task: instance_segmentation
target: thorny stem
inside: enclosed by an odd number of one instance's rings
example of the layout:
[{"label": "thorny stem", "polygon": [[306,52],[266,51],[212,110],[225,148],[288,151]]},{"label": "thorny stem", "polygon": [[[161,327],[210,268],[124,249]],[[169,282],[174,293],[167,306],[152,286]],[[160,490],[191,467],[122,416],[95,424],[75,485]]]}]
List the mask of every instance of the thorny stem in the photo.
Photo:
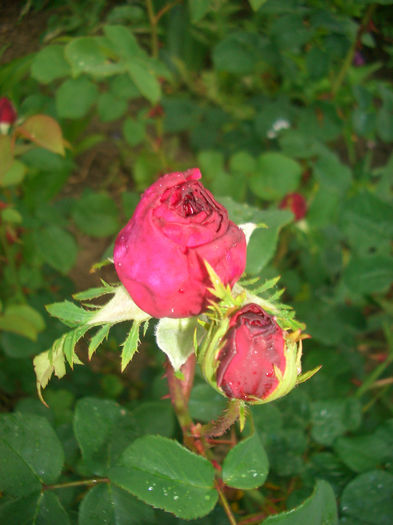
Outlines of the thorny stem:
[{"label": "thorny stem", "polygon": [[233,514],[228,501],[226,498],[224,493],[219,484],[216,480],[215,487],[219,495],[220,501],[227,515],[229,521],[231,525],[237,525],[237,522],[234,515]]},{"label": "thorny stem", "polygon": [[107,478],[99,478],[97,479],[92,479],[75,481],[49,485],[43,485],[43,490],[49,490],[60,489],[78,486],[91,485],[95,485],[99,483],[108,483],[111,481]]},{"label": "thorny stem", "polygon": [[234,399],[229,401],[227,409],[218,419],[200,427],[199,431],[201,436],[208,437],[217,437],[222,435],[236,422],[239,417],[240,413],[240,408],[242,404],[242,401],[238,399]]},{"label": "thorny stem", "polygon": [[357,33],[356,37],[345,58],[341,68],[332,86],[332,95],[334,98],[341,86],[344,80],[348,70],[352,63],[358,45],[360,41],[361,37],[363,33],[366,29],[368,25],[376,7],[376,4],[371,4],[368,8],[362,20]]},{"label": "thorny stem", "polygon": [[[177,418],[182,430],[184,443],[188,448],[206,457],[210,456],[205,440],[193,434],[194,424],[188,409],[188,404],[194,378],[196,358],[193,353],[181,368],[184,379],[180,379],[176,377],[174,369],[168,361],[166,365],[166,375],[168,383],[170,398],[176,414]],[[227,515],[229,521],[231,525],[238,525],[229,504],[221,487],[222,481],[218,478],[215,482],[215,487],[219,495],[220,501]]]}]

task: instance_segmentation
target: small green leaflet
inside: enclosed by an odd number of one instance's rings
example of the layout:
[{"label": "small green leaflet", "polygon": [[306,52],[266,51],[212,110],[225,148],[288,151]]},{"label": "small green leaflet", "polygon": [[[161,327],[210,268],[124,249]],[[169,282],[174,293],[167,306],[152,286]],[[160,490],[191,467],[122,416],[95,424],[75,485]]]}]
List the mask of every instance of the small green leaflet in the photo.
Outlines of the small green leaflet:
[{"label": "small green leaflet", "polygon": [[122,344],[121,369],[122,373],[126,367],[129,363],[137,350],[140,341],[139,336],[140,322],[135,321],[132,326],[126,339]]},{"label": "small green leaflet", "polygon": [[102,326],[91,339],[89,344],[88,351],[88,356],[90,360],[91,358],[97,349],[100,344],[107,338],[110,330],[113,325],[108,323]]}]

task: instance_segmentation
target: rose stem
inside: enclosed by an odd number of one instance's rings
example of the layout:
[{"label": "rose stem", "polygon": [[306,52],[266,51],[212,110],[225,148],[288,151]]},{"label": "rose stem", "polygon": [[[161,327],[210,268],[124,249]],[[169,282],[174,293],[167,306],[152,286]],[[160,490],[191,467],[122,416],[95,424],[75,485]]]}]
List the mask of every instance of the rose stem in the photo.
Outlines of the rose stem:
[{"label": "rose stem", "polygon": [[238,399],[229,400],[227,408],[223,414],[216,420],[202,426],[199,431],[200,435],[206,437],[217,437],[223,435],[236,421],[239,417],[240,413],[240,408],[242,404],[242,401]]},{"label": "rose stem", "polygon": [[[196,358],[193,353],[181,368],[184,379],[180,379],[176,376],[173,368],[168,360],[166,364],[166,375],[168,383],[170,397],[173,407],[182,430],[184,443],[190,449],[204,456],[208,456],[208,452],[205,448],[204,441],[199,439],[192,435],[192,431],[194,424],[188,409],[188,403],[194,378]],[[231,525],[238,525],[232,511],[223,491],[220,486],[221,480],[217,479],[215,483],[215,487],[219,495],[220,501]]]},{"label": "rose stem", "polygon": [[182,430],[184,442],[186,446],[195,450],[195,445],[191,436],[191,430],[193,426],[193,422],[188,409],[188,402],[194,378],[196,358],[194,354],[192,354],[181,368],[184,379],[180,379],[176,376],[173,368],[168,360],[166,364],[166,374],[168,385],[170,398],[179,423]]}]

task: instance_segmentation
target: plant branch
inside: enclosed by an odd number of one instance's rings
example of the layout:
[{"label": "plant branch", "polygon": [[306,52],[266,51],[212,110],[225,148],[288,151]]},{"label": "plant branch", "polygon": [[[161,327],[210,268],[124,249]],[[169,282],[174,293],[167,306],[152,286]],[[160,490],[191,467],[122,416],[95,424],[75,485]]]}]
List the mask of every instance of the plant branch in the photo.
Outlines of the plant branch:
[{"label": "plant branch", "polygon": [[151,30],[151,53],[153,58],[158,58],[158,44],[157,19],[154,12],[154,9],[152,0],[146,0],[146,3],[148,14]]},{"label": "plant branch", "polygon": [[49,485],[43,485],[43,490],[51,490],[60,489],[79,486],[91,485],[95,485],[99,483],[108,483],[111,481],[107,478],[99,478],[95,479],[81,480],[78,481],[68,482]]},{"label": "plant branch", "polygon": [[367,9],[365,14],[358,29],[356,37],[353,43],[348,51],[341,68],[332,86],[332,96],[335,97],[340,88],[353,61],[354,56],[362,35],[366,29],[368,25],[376,7],[376,4],[371,4]]},{"label": "plant branch", "polygon": [[240,415],[240,409],[242,405],[242,401],[238,399],[229,400],[227,408],[223,414],[216,420],[209,423],[205,425],[201,425],[199,429],[200,435],[206,437],[218,437],[222,435],[236,422]]},{"label": "plant branch", "polygon": [[238,525],[235,516],[234,516],[231,508],[228,501],[225,496],[224,492],[220,486],[219,481],[216,481],[215,486],[216,489],[219,495],[220,501],[231,525]]}]

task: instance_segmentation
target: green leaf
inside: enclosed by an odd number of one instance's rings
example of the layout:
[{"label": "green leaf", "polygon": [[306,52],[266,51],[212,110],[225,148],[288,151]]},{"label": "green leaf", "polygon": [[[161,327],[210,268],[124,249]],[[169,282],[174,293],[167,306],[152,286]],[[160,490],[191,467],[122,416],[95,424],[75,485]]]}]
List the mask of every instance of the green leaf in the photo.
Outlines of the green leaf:
[{"label": "green leaf", "polygon": [[128,144],[134,147],[139,144],[144,140],[146,133],[145,124],[141,121],[132,119],[128,117],[125,120],[123,124],[123,133],[124,137]]},{"label": "green leaf", "polygon": [[22,222],[22,217],[18,210],[14,208],[9,207],[4,209],[3,209],[1,213],[1,219],[5,222],[7,222],[13,224],[21,224]]},{"label": "green leaf", "polygon": [[108,525],[150,525],[155,522],[154,512],[152,508],[144,504],[127,492],[115,486],[108,484],[102,484],[92,488],[82,500],[79,511],[79,525],[97,525],[102,522]]},{"label": "green leaf", "polygon": [[274,515],[269,517],[263,521],[263,525],[302,525],[306,524],[319,525],[338,525],[338,520],[336,502],[334,493],[329,483],[323,480],[318,480],[313,493],[303,504],[289,511]]},{"label": "green leaf", "polygon": [[54,303],[45,306],[50,315],[59,319],[63,322],[69,326],[77,326],[81,324],[87,323],[96,312],[88,311],[78,306],[71,302],[66,300],[66,301]]},{"label": "green leaf", "polygon": [[78,119],[84,117],[92,106],[96,101],[98,97],[98,90],[97,86],[85,77],[81,77],[73,79],[67,79],[56,91],[55,102],[58,115],[63,118]]},{"label": "green leaf", "polygon": [[142,95],[146,98],[153,104],[157,103],[161,96],[161,88],[157,79],[150,69],[145,61],[135,59],[127,64],[128,73]]},{"label": "green leaf", "polygon": [[95,237],[103,237],[111,235],[117,232],[119,228],[118,213],[116,205],[110,196],[105,193],[95,193],[85,192],[80,198],[76,200],[71,213],[73,219],[78,227],[82,232]]},{"label": "green leaf", "polygon": [[79,359],[75,353],[75,347],[77,343],[85,334],[91,327],[84,325],[85,326],[80,326],[62,336],[61,340],[62,342],[62,350],[71,368],[73,368],[74,363],[80,364]]},{"label": "green leaf", "polygon": [[380,253],[381,248],[386,246],[387,252],[385,253],[390,253],[390,242],[393,235],[393,207],[376,196],[369,191],[364,191],[345,201],[340,219],[340,226],[348,237],[351,246],[357,254],[369,255],[371,250],[376,255]]},{"label": "green leaf", "polygon": [[0,506],[0,522],[9,525],[28,525],[32,524],[47,525],[53,525],[54,521],[58,525],[70,525],[70,521],[68,516],[58,498],[53,492],[48,491],[29,495],[29,496],[11,500]]},{"label": "green leaf", "polygon": [[139,336],[140,322],[134,321],[128,335],[125,340],[122,344],[121,367],[121,371],[123,372],[133,357],[138,348],[140,341]]},{"label": "green leaf", "polygon": [[58,123],[51,116],[41,115],[34,115],[26,120],[23,124],[16,128],[15,133],[22,135],[25,138],[33,142],[39,146],[48,150],[54,153],[57,153],[64,156],[64,143],[61,129]]},{"label": "green leaf", "polygon": [[137,407],[133,409],[131,413],[137,422],[142,435],[149,434],[158,434],[167,437],[172,437],[175,427],[174,412],[171,404],[169,400],[159,400],[161,401],[144,402],[140,403]]},{"label": "green leaf", "polygon": [[194,351],[194,334],[199,325],[196,318],[177,319],[163,318],[158,321],[156,332],[156,341],[158,346],[168,357],[173,367],[177,371],[186,362],[188,358]]},{"label": "green leaf", "polygon": [[265,200],[273,200],[283,198],[286,194],[294,191],[298,187],[302,170],[300,164],[288,157],[280,153],[274,152],[268,152],[260,155],[258,159],[257,170],[257,174],[250,177],[249,181],[250,189],[259,197]]},{"label": "green leaf", "polygon": [[0,185],[3,187],[13,186],[21,183],[25,176],[27,169],[26,165],[18,160],[14,160],[11,166],[5,174],[0,182]]},{"label": "green leaf", "polygon": [[0,329],[9,332],[21,335],[30,339],[36,342],[38,333],[45,328],[45,323],[40,313],[29,305],[23,304],[25,305],[11,305],[5,310],[4,314],[0,314]]},{"label": "green leaf", "polygon": [[104,46],[106,42],[100,37],[83,36],[72,39],[65,47],[65,56],[72,68],[73,74],[76,77],[82,73],[86,73],[99,78],[112,75],[124,71],[124,66],[120,64],[109,62],[106,50]]},{"label": "green leaf", "polygon": [[196,23],[203,19],[203,18],[208,12],[211,6],[211,0],[189,0],[188,5],[190,12],[191,23]]},{"label": "green leaf", "polygon": [[35,56],[31,65],[31,73],[33,78],[39,82],[45,84],[49,83],[56,79],[69,75],[70,71],[70,67],[64,56],[64,47],[59,45],[50,45],[50,46],[42,48]]},{"label": "green leaf", "polygon": [[121,58],[128,61],[144,54],[143,50],[140,48],[136,39],[132,33],[127,27],[120,25],[105,25],[103,29],[109,45],[112,50]]},{"label": "green leaf", "polygon": [[265,4],[267,0],[249,0],[249,2],[251,6],[254,11],[258,11],[261,6]]},{"label": "green leaf", "polygon": [[108,284],[104,282],[104,286],[100,287],[92,288],[72,295],[74,299],[80,301],[84,301],[94,299],[109,294],[115,294],[118,288],[118,285],[113,286]]},{"label": "green leaf", "polygon": [[73,236],[62,228],[54,224],[52,224],[34,232],[34,235],[37,251],[40,255],[43,261],[55,269],[64,274],[68,273],[75,263],[78,250],[78,248]]},{"label": "green leaf", "polygon": [[352,470],[358,473],[368,471],[384,465],[385,462],[393,459],[392,439],[386,440],[386,436],[376,433],[364,436],[344,437],[339,438],[334,445],[334,449],[339,458]]},{"label": "green leaf", "polygon": [[123,451],[140,433],[136,420],[129,412],[114,401],[88,397],[78,401],[75,408],[73,425],[75,436],[81,449],[84,462],[89,471],[96,475],[106,475],[108,469],[118,458]]},{"label": "green leaf", "polygon": [[90,360],[91,358],[97,349],[101,344],[108,336],[110,330],[113,325],[111,324],[105,324],[99,329],[91,339],[89,344],[88,351],[88,356]]},{"label": "green leaf", "polygon": [[268,474],[269,467],[268,460],[265,450],[256,432],[253,435],[243,440],[230,450],[224,461],[222,474],[224,483],[231,487],[245,490],[257,488],[264,483]]},{"label": "green leaf", "polygon": [[354,257],[350,261],[344,272],[344,281],[350,290],[356,293],[364,294],[387,291],[393,282],[393,259],[388,256],[377,255],[362,258]]},{"label": "green leaf", "polygon": [[[109,471],[108,476],[113,483],[130,492],[146,503],[173,513],[180,518],[189,519],[200,517],[206,515],[212,510],[216,503],[218,495],[214,487],[214,469],[207,459],[191,452],[177,442],[160,436],[146,436],[137,440],[125,450],[117,465]],[[198,505],[194,505],[197,500]]]},{"label": "green leaf", "polygon": [[201,383],[192,388],[189,401],[189,408],[192,418],[204,422],[208,422],[217,419],[222,413],[226,407],[227,401],[222,395],[212,389],[211,386],[206,383]]},{"label": "green leaf", "polygon": [[231,220],[237,224],[252,222],[256,224],[264,224],[268,228],[259,228],[252,234],[247,251],[247,263],[246,272],[250,274],[259,274],[274,255],[277,244],[279,232],[281,228],[292,221],[293,217],[292,213],[286,210],[261,210],[247,204],[240,204],[227,197],[220,197],[219,200],[227,209]]},{"label": "green leaf", "polygon": [[105,92],[100,95],[98,101],[98,112],[100,119],[104,122],[110,122],[118,119],[123,116],[127,109],[127,102],[125,99],[116,97],[116,96],[109,92]]},{"label": "green leaf", "polygon": [[359,401],[354,398],[348,398],[346,399],[330,399],[322,401],[316,401],[311,403],[311,408],[312,428],[311,432],[312,436],[317,443],[328,446],[332,444],[337,437],[344,435],[347,431],[356,430],[360,424],[361,420],[361,407]]},{"label": "green leaf", "polygon": [[34,415],[15,413],[0,416],[0,490],[4,491],[11,496],[22,496],[41,489],[40,483],[51,484],[57,480],[63,468],[64,454],[62,446],[55,432],[46,418]]},{"label": "green leaf", "polygon": [[341,509],[343,516],[355,519],[357,523],[366,523],[369,525],[391,525],[391,520],[393,513],[393,474],[379,470],[374,470],[358,476],[345,487],[341,497]]},{"label": "green leaf", "polygon": [[261,37],[256,33],[241,31],[231,33],[218,43],[213,49],[213,60],[216,71],[224,71],[238,75],[245,75],[254,73],[257,65],[261,60]]}]

